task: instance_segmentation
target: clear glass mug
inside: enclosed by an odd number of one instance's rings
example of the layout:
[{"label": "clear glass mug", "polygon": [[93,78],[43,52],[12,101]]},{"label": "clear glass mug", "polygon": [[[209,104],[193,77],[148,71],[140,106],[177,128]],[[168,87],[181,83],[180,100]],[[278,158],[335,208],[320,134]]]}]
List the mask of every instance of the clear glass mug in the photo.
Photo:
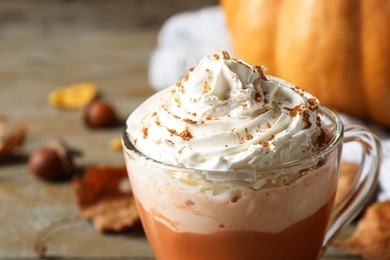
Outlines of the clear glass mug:
[{"label": "clear glass mug", "polygon": [[[259,259],[316,259],[321,256],[332,239],[359,214],[376,189],[381,155],[380,143],[377,137],[366,128],[359,126],[351,126],[344,128],[340,119],[332,110],[323,107],[319,110],[323,125],[331,138],[330,142],[322,149],[308,157],[276,167],[259,168],[248,171],[210,171],[178,167],[158,162],[139,152],[133,145],[125,132],[122,137],[124,156],[132,188],[145,232],[157,259]],[[334,205],[340,169],[341,156],[343,143],[356,142],[362,146],[362,154],[357,177],[348,194],[338,205]]]}]

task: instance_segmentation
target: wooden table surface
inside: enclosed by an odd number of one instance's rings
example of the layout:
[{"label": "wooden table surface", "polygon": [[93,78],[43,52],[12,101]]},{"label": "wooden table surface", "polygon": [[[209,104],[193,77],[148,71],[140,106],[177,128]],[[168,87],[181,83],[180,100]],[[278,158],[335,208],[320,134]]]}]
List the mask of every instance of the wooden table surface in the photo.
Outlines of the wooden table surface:
[{"label": "wooden table surface", "polygon": [[[48,0],[30,1],[26,0],[16,1],[9,0],[0,2],[0,115],[16,120],[25,120],[28,124],[28,134],[23,148],[12,156],[0,158],[0,259],[9,259],[34,258],[33,244],[36,236],[44,228],[53,222],[79,214],[74,192],[69,182],[49,183],[38,179],[32,175],[27,166],[28,157],[31,152],[57,137],[64,139],[70,146],[83,152],[83,156],[76,160],[76,164],[80,166],[105,164],[114,166],[124,164],[121,152],[108,150],[108,143],[113,139],[119,137],[124,126],[108,130],[98,130],[85,127],[78,112],[55,109],[47,103],[47,95],[53,89],[75,83],[90,82],[95,84],[104,98],[113,104],[122,118],[126,118],[133,109],[154,92],[149,85],[147,78],[149,57],[156,46],[157,35],[161,25],[166,18],[175,13],[217,3],[215,0],[193,1],[152,1],[114,1]],[[138,230],[122,234],[99,234],[88,221],[82,220],[55,228],[46,238],[47,256],[55,258],[89,258],[93,259],[98,257],[144,259],[153,258],[153,254],[142,231]],[[334,248],[330,248],[322,259],[359,259]]]}]

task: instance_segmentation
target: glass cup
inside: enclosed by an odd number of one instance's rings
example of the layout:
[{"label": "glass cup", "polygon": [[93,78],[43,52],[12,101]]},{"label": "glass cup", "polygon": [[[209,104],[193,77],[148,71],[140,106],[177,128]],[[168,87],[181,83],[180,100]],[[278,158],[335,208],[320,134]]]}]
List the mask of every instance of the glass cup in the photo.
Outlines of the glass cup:
[{"label": "glass cup", "polygon": [[[381,154],[379,139],[366,128],[359,126],[349,126],[344,129],[340,118],[332,110],[321,106],[320,113],[323,127],[330,137],[329,143],[323,148],[308,157],[274,167],[268,167],[242,171],[212,171],[172,166],[154,160],[137,150],[124,132],[122,139],[125,160],[132,188],[145,232],[157,259],[260,259],[316,259],[321,256],[332,239],[359,214],[368,201],[374,194],[377,184]],[[350,187],[350,191],[338,205],[334,205],[340,169],[341,156],[343,143],[355,142],[361,145],[362,154],[356,179]]]}]

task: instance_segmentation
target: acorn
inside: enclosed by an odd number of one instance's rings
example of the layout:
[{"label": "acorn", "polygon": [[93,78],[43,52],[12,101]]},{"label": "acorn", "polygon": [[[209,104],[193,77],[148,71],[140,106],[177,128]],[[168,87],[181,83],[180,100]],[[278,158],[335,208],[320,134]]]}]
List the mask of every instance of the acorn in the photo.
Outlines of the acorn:
[{"label": "acorn", "polygon": [[105,128],[112,127],[118,125],[119,121],[118,117],[116,112],[110,104],[105,101],[101,100],[93,100],[87,105],[83,108],[82,114],[84,121],[88,126],[96,128]]},{"label": "acorn", "polygon": [[45,180],[50,181],[55,181],[68,179],[75,173],[75,169],[73,161],[73,156],[80,154],[73,150],[69,149],[65,143],[61,140],[54,140],[46,146],[40,148],[35,151],[30,155],[28,165],[30,170],[38,177]]}]

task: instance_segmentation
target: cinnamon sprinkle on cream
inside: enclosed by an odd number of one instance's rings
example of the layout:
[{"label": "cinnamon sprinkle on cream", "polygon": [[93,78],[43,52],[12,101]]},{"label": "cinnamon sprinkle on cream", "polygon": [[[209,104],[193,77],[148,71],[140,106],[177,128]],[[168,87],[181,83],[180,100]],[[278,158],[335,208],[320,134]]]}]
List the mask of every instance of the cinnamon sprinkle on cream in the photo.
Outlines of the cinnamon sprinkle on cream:
[{"label": "cinnamon sprinkle on cream", "polygon": [[257,102],[261,102],[262,101],[262,97],[260,93],[258,92],[256,92],[254,98],[255,101]]},{"label": "cinnamon sprinkle on cream", "polygon": [[198,122],[194,120],[187,118],[185,118],[182,120],[189,124],[197,124]]},{"label": "cinnamon sprinkle on cream", "polygon": [[184,140],[187,141],[193,138],[192,134],[191,133],[188,128],[187,126],[185,129],[185,130],[179,133],[174,129],[168,129],[169,132],[173,135],[179,136],[180,137]]},{"label": "cinnamon sprinkle on cream", "polygon": [[237,131],[236,134],[240,144],[246,143],[245,142],[244,137],[243,139]]},{"label": "cinnamon sprinkle on cream", "polygon": [[261,79],[267,81],[268,80],[264,74],[263,71],[260,66],[255,66],[255,68],[259,74]]},{"label": "cinnamon sprinkle on cream", "polygon": [[180,154],[182,154],[183,150],[187,147],[185,146],[184,146],[177,152]]},{"label": "cinnamon sprinkle on cream", "polygon": [[206,94],[206,93],[210,92],[211,88],[208,82],[206,81],[205,81],[203,86],[203,90],[202,94]]},{"label": "cinnamon sprinkle on cream", "polygon": [[294,117],[301,111],[302,107],[301,103],[300,105],[298,105],[293,108],[284,107],[284,110],[285,108],[288,112],[289,110],[289,115],[292,117]]},{"label": "cinnamon sprinkle on cream", "polygon": [[143,127],[142,130],[144,140],[145,139],[148,137],[148,128],[147,127]]},{"label": "cinnamon sprinkle on cream", "polygon": [[247,128],[245,128],[245,132],[247,133],[246,137],[246,141],[247,139],[248,141],[253,139],[253,134],[252,136]]},{"label": "cinnamon sprinkle on cream", "polygon": [[303,120],[306,124],[305,128],[303,129],[307,129],[311,127],[312,125],[312,123],[310,121],[310,116],[308,110],[304,110],[303,113]]},{"label": "cinnamon sprinkle on cream", "polygon": [[166,139],[165,142],[169,143],[173,145],[174,145],[173,141],[172,141],[168,139]]},{"label": "cinnamon sprinkle on cream", "polygon": [[260,146],[261,145],[266,148],[267,148],[271,145],[267,142],[263,141],[264,142],[260,142]]},{"label": "cinnamon sprinkle on cream", "polygon": [[230,54],[229,56],[228,52],[224,51],[222,51],[223,57],[224,59],[229,60],[230,58]]},{"label": "cinnamon sprinkle on cream", "polygon": [[310,115],[308,111],[308,110],[303,107],[303,104],[299,104],[301,105],[298,105],[293,108],[284,107],[288,112],[289,110],[289,115],[292,117],[294,117],[298,115],[302,117],[302,119],[305,123],[306,124],[304,128],[302,129],[307,129],[311,127],[312,125],[312,123],[310,121]]},{"label": "cinnamon sprinkle on cream", "polygon": [[318,147],[322,147],[321,148],[325,146],[326,145],[328,141],[328,137],[323,129],[321,129],[321,133],[320,134],[317,138],[317,143]]},{"label": "cinnamon sprinkle on cream", "polygon": [[179,133],[179,136],[183,138],[183,140],[186,140],[187,141],[193,138],[192,134],[191,133],[188,128],[187,126],[186,128],[183,132]]},{"label": "cinnamon sprinkle on cream", "polygon": [[319,107],[318,106],[317,99],[313,97],[314,98],[309,98],[308,101],[310,105],[309,107],[308,107],[310,111],[313,111],[318,110]]}]

